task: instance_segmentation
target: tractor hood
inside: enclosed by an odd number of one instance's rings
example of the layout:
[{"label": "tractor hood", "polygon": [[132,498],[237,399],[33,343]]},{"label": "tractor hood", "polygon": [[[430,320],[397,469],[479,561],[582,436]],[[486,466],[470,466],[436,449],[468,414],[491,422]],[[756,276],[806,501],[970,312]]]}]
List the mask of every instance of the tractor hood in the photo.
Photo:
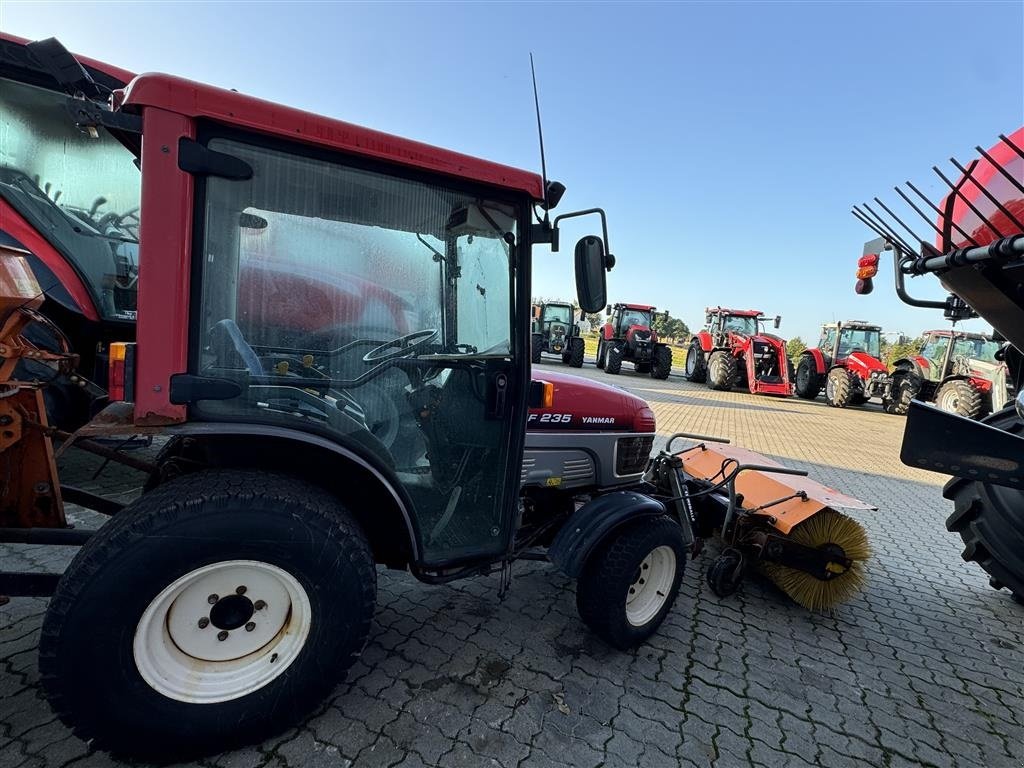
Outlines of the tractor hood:
[{"label": "tractor hood", "polygon": [[647,402],[622,389],[581,377],[548,370],[534,371],[534,378],[552,383],[554,387],[553,407],[546,409],[531,409],[528,418],[528,431],[545,431],[549,430],[655,432],[655,417]]},{"label": "tractor hood", "polygon": [[856,372],[862,372],[868,374],[875,371],[886,372],[888,370],[884,364],[876,358],[864,352],[852,352],[846,359],[849,366]]}]

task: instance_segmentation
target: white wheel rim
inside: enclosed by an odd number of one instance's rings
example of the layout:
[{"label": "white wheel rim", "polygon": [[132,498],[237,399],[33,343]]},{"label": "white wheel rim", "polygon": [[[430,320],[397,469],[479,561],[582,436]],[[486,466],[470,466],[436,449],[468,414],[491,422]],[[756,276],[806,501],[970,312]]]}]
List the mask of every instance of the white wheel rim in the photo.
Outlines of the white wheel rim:
[{"label": "white wheel rim", "polygon": [[662,545],[651,551],[638,567],[636,576],[627,593],[626,600],[626,618],[631,625],[639,627],[648,623],[656,616],[669,598],[676,571],[676,554],[670,546]]},{"label": "white wheel rim", "polygon": [[830,376],[826,382],[826,397],[830,400],[834,399],[835,391],[835,386],[834,379]]},{"label": "white wheel rim", "polygon": [[942,397],[939,404],[940,408],[948,412],[956,412],[958,405],[958,396],[955,390],[950,389],[942,393]]},{"label": "white wheel rim", "polygon": [[257,561],[233,560],[204,566],[180,577],[152,600],[137,625],[133,646],[135,664],[141,676],[154,690],[169,698],[189,703],[216,703],[241,698],[263,687],[283,673],[298,656],[307,641],[313,612],[306,591],[294,577],[276,566]]}]

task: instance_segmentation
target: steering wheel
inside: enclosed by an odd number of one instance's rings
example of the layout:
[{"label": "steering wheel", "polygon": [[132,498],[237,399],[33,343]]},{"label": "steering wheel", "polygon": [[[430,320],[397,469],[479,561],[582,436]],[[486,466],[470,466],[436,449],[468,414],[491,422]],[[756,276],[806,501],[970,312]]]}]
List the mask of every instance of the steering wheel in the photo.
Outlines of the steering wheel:
[{"label": "steering wheel", "polygon": [[366,353],[363,357],[363,361],[367,363],[383,362],[405,356],[432,340],[438,333],[438,329],[425,329],[392,339]]}]

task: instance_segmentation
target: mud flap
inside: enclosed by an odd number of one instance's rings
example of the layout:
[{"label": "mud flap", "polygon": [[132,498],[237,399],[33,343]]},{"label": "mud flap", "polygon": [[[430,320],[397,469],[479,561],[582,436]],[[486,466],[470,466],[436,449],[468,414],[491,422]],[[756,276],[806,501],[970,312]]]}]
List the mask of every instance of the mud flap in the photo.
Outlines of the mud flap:
[{"label": "mud flap", "polygon": [[622,525],[637,519],[666,515],[667,511],[662,503],[642,494],[620,490],[597,497],[584,504],[573,513],[559,531],[548,551],[548,558],[557,568],[571,578],[578,577],[588,557],[610,532]]},{"label": "mud flap", "polygon": [[1024,439],[995,427],[947,412],[915,400],[910,403],[901,451],[901,459],[906,465],[940,473],[1016,488],[1024,486],[1022,463],[1024,459]]}]

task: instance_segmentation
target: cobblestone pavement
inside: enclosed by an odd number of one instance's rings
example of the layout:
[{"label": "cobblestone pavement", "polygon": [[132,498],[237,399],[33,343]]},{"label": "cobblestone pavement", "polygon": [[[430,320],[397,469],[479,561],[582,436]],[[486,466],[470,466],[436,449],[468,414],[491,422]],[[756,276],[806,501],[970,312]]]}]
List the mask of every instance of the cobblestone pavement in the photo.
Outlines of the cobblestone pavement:
[{"label": "cobblestone pavement", "polygon": [[[679,430],[718,434],[807,470],[819,479],[878,505],[880,511],[860,514],[875,547],[866,592],[831,616],[813,615],[786,601],[771,585],[754,579],[727,601],[712,596],[703,580],[708,554],[689,564],[678,602],[657,636],[633,654],[614,652],[589,635],[576,616],[573,584],[541,563],[517,565],[512,593],[500,603],[495,578],[480,578],[445,587],[424,586],[406,575],[381,572],[377,617],[363,659],[310,721],[260,745],[203,761],[204,767],[289,766],[635,766],[1020,766],[1024,760],[1024,609],[988,587],[983,571],[961,561],[959,539],[943,530],[949,505],[940,498],[941,477],[905,468],[897,459],[903,419],[883,414],[876,405],[841,412],[817,403],[710,391],[674,377],[665,383],[629,373],[613,380],[652,401],[662,437]],[[35,652],[45,600],[15,599],[0,610],[0,768],[116,765],[106,754],[92,752],[57,722],[40,694]],[[130,497],[138,477],[111,469],[92,482],[96,464],[81,462],[66,468],[70,479]],[[27,547],[0,548],[5,564],[26,568],[60,568],[70,554]],[[583,375],[611,380],[591,367]]]}]

